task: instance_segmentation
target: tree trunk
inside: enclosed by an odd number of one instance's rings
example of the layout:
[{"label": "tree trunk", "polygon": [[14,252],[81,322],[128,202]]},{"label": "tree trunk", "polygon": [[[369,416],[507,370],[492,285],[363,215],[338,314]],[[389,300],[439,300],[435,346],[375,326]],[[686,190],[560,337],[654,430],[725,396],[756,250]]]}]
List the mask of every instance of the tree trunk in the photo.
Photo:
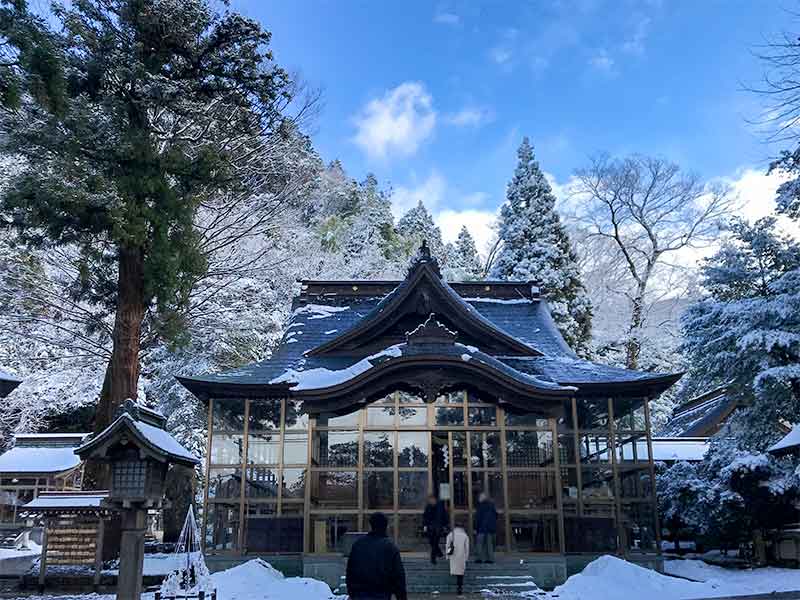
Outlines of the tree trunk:
[{"label": "tree trunk", "polygon": [[632,304],[631,317],[628,332],[628,339],[626,345],[626,368],[631,369],[637,369],[638,367],[641,350],[641,337],[644,320],[644,306],[647,280],[643,279],[637,287],[637,292]]},{"label": "tree trunk", "polygon": [[753,536],[755,561],[757,566],[765,566],[767,562],[766,544],[764,539],[763,530],[759,529],[755,529]]},{"label": "tree trunk", "polygon": [[177,543],[189,508],[193,504],[194,496],[195,473],[194,469],[177,465],[173,465],[168,472],[165,484],[165,495],[169,505],[162,511],[163,519],[163,543]]},{"label": "tree trunk", "polygon": [[[113,420],[117,411],[127,398],[136,400],[140,367],[139,359],[141,328],[147,305],[144,286],[144,255],[141,248],[121,248],[119,252],[118,265],[117,303],[112,340],[112,354],[108,364],[102,389],[95,414],[94,433],[98,433],[107,427]],[[84,489],[108,489],[109,480],[107,469],[102,465],[87,463]]]}]

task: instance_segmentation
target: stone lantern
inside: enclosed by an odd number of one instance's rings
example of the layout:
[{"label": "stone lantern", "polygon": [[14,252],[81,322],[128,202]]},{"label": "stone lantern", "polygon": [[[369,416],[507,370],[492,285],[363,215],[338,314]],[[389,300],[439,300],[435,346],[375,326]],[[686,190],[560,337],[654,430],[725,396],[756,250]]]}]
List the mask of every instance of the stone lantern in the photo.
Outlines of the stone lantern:
[{"label": "stone lantern", "polygon": [[110,507],[120,511],[122,518],[120,554],[120,564],[117,596],[119,600],[139,600],[141,595],[145,532],[148,508],[163,508],[164,487],[167,471],[171,464],[193,467],[200,462],[165,430],[166,418],[159,413],[128,400],[124,404],[114,422],[74,451],[83,460],[95,460],[110,464],[111,480],[109,494],[105,502]]}]

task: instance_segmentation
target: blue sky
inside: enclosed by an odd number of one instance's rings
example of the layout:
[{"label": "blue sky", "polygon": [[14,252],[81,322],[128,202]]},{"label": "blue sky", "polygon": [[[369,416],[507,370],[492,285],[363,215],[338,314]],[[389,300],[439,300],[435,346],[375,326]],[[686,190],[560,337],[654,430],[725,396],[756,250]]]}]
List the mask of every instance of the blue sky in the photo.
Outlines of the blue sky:
[{"label": "blue sky", "polygon": [[743,85],[757,83],[762,71],[754,47],[793,23],[786,4],[771,1],[601,0],[465,3],[232,0],[233,8],[260,20],[272,32],[275,57],[283,67],[300,72],[309,85],[322,87],[325,103],[312,136],[325,161],[340,158],[350,174],[359,179],[370,171],[395,190],[394,200],[398,213],[421,197],[438,218],[446,238],[455,237],[459,223],[468,223],[479,237],[488,237],[487,224],[501,202],[515,163],[515,150],[523,135],[531,137],[543,169],[552,176],[557,190],[596,151],[620,154],[639,152],[667,157],[705,177],[729,179],[748,204],[748,217],[768,213],[775,182],[762,174],[774,149],[766,145],[758,128],[747,122],[758,117],[762,100],[743,90]]}]

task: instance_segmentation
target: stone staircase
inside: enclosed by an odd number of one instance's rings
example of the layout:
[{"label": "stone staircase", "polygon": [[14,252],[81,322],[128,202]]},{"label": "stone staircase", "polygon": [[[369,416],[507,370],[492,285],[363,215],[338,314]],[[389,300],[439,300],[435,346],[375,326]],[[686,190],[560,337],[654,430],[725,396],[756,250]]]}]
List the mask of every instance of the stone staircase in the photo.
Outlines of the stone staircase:
[{"label": "stone staircase", "polygon": [[[464,579],[464,592],[468,594],[482,593],[487,596],[501,596],[514,597],[524,592],[542,591],[535,581],[533,563],[507,558],[503,558],[492,564],[477,564],[473,562],[468,563]],[[450,574],[447,561],[440,560],[433,566],[428,559],[407,557],[403,560],[406,573],[407,590],[409,594],[434,593],[456,593],[456,578]],[[342,575],[336,594],[346,594],[345,579]],[[549,586],[549,581],[543,584]]]}]

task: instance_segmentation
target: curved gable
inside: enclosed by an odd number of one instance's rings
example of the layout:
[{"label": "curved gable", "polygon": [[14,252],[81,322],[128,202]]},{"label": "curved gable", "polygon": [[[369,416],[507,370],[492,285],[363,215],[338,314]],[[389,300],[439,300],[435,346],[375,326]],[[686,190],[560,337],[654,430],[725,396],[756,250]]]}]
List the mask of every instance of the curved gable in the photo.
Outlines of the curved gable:
[{"label": "curved gable", "polygon": [[405,280],[391,292],[364,318],[344,333],[307,352],[307,356],[341,353],[353,354],[360,350],[367,351],[371,348],[387,346],[397,341],[409,328],[408,323],[418,324],[432,313],[446,317],[447,326],[458,332],[460,340],[469,341],[490,354],[528,356],[542,356],[541,352],[507,333],[483,316],[442,279],[435,259],[431,257],[427,247],[424,243]]}]

